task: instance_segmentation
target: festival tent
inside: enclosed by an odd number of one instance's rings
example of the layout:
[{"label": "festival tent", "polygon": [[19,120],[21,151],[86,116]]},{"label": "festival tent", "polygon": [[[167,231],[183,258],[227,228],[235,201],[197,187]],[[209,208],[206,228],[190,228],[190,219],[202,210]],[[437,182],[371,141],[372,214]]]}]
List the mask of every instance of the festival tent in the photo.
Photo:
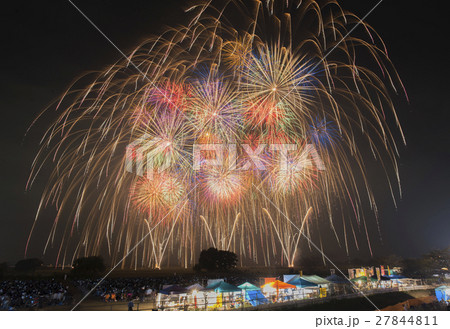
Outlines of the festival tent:
[{"label": "festival tent", "polygon": [[257,306],[257,305],[269,303],[265,296],[261,293],[260,288],[259,288],[252,284],[248,282],[243,283],[237,287],[243,290],[244,290],[244,298],[249,301],[252,306]]},{"label": "festival tent", "polygon": [[288,283],[294,285],[295,285],[298,290],[298,293],[301,293],[303,299],[304,297],[305,299],[306,294],[317,292],[319,288],[317,284],[306,280],[302,277],[299,275],[297,275],[291,279]]},{"label": "festival tent", "polygon": [[209,291],[207,299],[215,299],[216,301],[214,305],[211,307],[222,307],[223,305],[224,297],[224,293],[228,293],[241,292],[241,291],[242,290],[235,286],[230,284],[223,281],[219,281],[211,284],[206,287],[204,291]]},{"label": "festival tent", "polygon": [[[159,307],[170,304],[173,306],[181,304],[181,302],[186,295],[186,293],[189,291],[185,288],[177,285],[170,285],[159,291],[157,296],[156,303],[157,307]],[[162,296],[165,295],[164,297]]]},{"label": "festival tent", "polygon": [[233,285],[227,283],[223,281],[219,281],[221,282],[217,282],[209,285],[204,289],[210,291],[212,290],[216,292],[216,293],[233,292],[239,292],[242,290],[237,287]]},{"label": "festival tent", "polygon": [[252,306],[257,306],[261,304],[265,304],[269,303],[269,302],[265,296],[264,296],[260,290],[253,290],[249,291],[246,291],[245,295],[245,299],[249,301]]},{"label": "festival tent", "polygon": [[350,285],[351,283],[346,277],[342,277],[334,273],[324,279],[328,280],[331,284],[329,288],[330,289],[330,293],[335,294],[345,294],[347,291],[347,285]]},{"label": "festival tent", "polygon": [[318,285],[325,285],[330,284],[330,281],[327,280],[316,275],[304,275],[306,276],[302,276],[301,278],[307,281],[314,283]]},{"label": "festival tent", "polygon": [[391,281],[392,282],[399,285],[412,285],[416,284],[418,280],[410,279],[402,275],[395,274],[387,276]]},{"label": "festival tent", "polygon": [[373,278],[369,278],[365,276],[359,276],[361,277],[356,277],[350,280],[353,282],[363,282],[367,283],[368,281],[373,282],[377,282],[378,280]]},{"label": "festival tent", "polygon": [[264,279],[264,284],[265,284],[276,281],[278,279],[275,277],[267,277],[265,278]]},{"label": "festival tent", "polygon": [[196,283],[192,285],[191,285],[186,288],[189,292],[196,291],[201,291],[205,289],[203,286],[197,283]]},{"label": "festival tent", "polygon": [[317,284],[312,282],[304,279],[304,278],[299,275],[297,275],[291,279],[288,283],[294,285],[298,288],[312,287],[316,287],[319,285]]},{"label": "festival tent", "polygon": [[387,277],[391,279],[391,280],[394,279],[398,280],[401,279],[406,279],[406,277],[402,275],[388,275]]},{"label": "festival tent", "polygon": [[326,296],[326,292],[328,289],[331,282],[319,276],[315,275],[307,275],[300,277],[305,280],[313,283],[317,285],[318,285],[320,297],[324,297]]},{"label": "festival tent", "polygon": [[325,278],[328,281],[334,284],[345,284],[350,282],[345,278],[342,277],[335,274],[333,274]]},{"label": "festival tent", "polygon": [[435,289],[435,292],[437,300],[441,302],[442,301],[446,301],[450,299],[450,287],[448,286],[440,286]]},{"label": "festival tent", "polygon": [[269,287],[275,289],[283,289],[296,288],[294,285],[280,281],[281,280],[275,280],[275,281],[268,283],[262,286],[261,288],[265,288]]},{"label": "festival tent", "polygon": [[246,282],[242,284],[237,287],[239,288],[246,291],[252,291],[259,290],[261,289],[256,286],[248,282]]},{"label": "festival tent", "polygon": [[277,280],[272,282],[267,283],[261,287],[261,288],[267,292],[271,290],[276,290],[276,293],[277,299],[278,301],[279,294],[279,290],[282,289],[295,289],[296,287],[297,286]]},{"label": "festival tent", "polygon": [[285,274],[287,275],[283,275],[283,282],[288,282],[294,278],[298,276],[299,275],[293,274]]},{"label": "festival tent", "polygon": [[184,294],[188,292],[189,291],[185,288],[177,285],[172,285],[168,287],[167,287],[162,290],[159,291],[160,294],[169,295],[180,294]]},{"label": "festival tent", "polygon": [[206,285],[208,286],[218,282],[222,282],[226,281],[222,278],[218,279],[209,279],[208,278],[207,283]]},{"label": "festival tent", "polygon": [[195,309],[197,309],[199,304],[202,305],[206,304],[205,297],[201,292],[205,289],[202,285],[201,285],[197,283],[191,285],[186,288],[189,292],[188,299],[189,303],[194,304]]}]

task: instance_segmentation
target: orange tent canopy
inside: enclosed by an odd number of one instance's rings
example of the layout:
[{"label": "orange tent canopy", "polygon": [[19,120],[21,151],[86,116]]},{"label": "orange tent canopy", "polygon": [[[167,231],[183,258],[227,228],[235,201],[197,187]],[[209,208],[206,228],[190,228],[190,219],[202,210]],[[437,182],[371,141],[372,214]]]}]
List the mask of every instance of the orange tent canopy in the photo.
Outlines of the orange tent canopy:
[{"label": "orange tent canopy", "polygon": [[260,287],[264,288],[267,287],[271,287],[278,290],[281,289],[296,288],[296,286],[291,284],[286,283],[279,280],[278,280],[271,282],[267,283]]},{"label": "orange tent canopy", "polygon": [[268,278],[264,278],[264,284],[265,284],[276,281],[276,278],[274,277],[266,277]]}]

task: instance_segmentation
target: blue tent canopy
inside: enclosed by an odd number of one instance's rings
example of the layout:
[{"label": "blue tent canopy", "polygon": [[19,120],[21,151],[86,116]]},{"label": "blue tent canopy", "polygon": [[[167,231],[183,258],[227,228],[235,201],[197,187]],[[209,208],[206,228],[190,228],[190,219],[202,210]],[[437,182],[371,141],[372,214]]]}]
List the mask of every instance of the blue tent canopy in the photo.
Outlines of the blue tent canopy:
[{"label": "blue tent canopy", "polygon": [[283,275],[283,282],[287,282],[286,283],[290,281],[292,279],[298,276],[299,275],[293,274],[285,274],[287,275]]},{"label": "blue tent canopy", "polygon": [[406,279],[406,277],[402,275],[388,275],[387,277],[391,279],[391,280],[394,279]]},{"label": "blue tent canopy", "polygon": [[450,287],[448,286],[440,286],[435,289],[435,294],[438,301],[446,301],[450,299]]},{"label": "blue tent canopy", "polygon": [[257,306],[261,304],[265,304],[269,303],[269,302],[266,297],[262,294],[260,290],[250,290],[245,292],[245,299],[249,301],[249,303],[253,306]]}]

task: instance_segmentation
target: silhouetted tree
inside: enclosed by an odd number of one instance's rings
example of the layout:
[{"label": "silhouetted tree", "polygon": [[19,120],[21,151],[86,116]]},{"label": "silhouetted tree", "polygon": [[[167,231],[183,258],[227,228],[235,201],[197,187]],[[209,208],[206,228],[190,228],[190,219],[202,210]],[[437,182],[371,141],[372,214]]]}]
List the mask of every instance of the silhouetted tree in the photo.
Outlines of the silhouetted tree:
[{"label": "silhouetted tree", "polygon": [[440,274],[447,273],[450,265],[450,248],[445,248],[443,249],[439,249],[433,250],[422,256],[420,258],[408,259],[405,260],[405,266],[403,271],[404,275],[412,277],[420,277],[425,278],[430,277],[435,274]]},{"label": "silhouetted tree", "polygon": [[43,264],[43,261],[39,259],[35,258],[31,258],[29,259],[25,259],[18,261],[15,265],[15,270],[21,272],[33,272],[39,267]]},{"label": "silhouetted tree", "polygon": [[103,272],[106,268],[104,264],[103,258],[99,256],[91,256],[89,257],[85,257],[76,259],[73,264],[72,274],[76,276],[80,275],[83,276],[88,276],[97,275]]},{"label": "silhouetted tree", "polygon": [[238,258],[236,254],[232,252],[228,251],[219,250],[219,255],[217,263],[218,263],[218,269],[227,271],[236,267],[238,260]]},{"label": "silhouetted tree", "polygon": [[428,263],[427,262],[424,258],[425,257],[422,257],[418,258],[413,258],[405,259],[404,264],[403,270],[402,274],[408,277],[418,277],[422,278],[429,277],[431,274],[431,270]]},{"label": "silhouetted tree", "polygon": [[200,254],[198,266],[197,264],[196,269],[202,270],[204,269],[208,271],[227,271],[236,267],[238,260],[238,258],[236,254],[230,251],[218,250],[215,248],[210,248],[207,250],[202,250]]},{"label": "silhouetted tree", "polygon": [[387,265],[391,267],[399,266],[400,267],[404,267],[405,265],[405,260],[400,256],[393,254],[391,254],[391,255],[379,257],[374,259],[374,261],[372,263],[379,265]]},{"label": "silhouetted tree", "polygon": [[424,259],[429,263],[430,267],[436,270],[440,270],[444,268],[449,268],[450,266],[450,247],[442,249],[435,249],[424,255]]}]

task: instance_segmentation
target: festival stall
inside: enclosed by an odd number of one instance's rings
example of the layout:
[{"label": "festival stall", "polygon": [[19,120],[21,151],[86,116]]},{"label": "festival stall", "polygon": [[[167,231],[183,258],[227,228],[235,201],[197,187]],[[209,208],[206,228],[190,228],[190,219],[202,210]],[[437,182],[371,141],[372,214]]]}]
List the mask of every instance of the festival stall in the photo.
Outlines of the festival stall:
[{"label": "festival stall", "polygon": [[376,275],[370,277],[373,279],[377,280],[376,283],[373,283],[374,287],[379,288],[391,288],[392,286],[392,281],[389,277],[381,275],[379,277]]},{"label": "festival stall", "polygon": [[342,277],[333,273],[333,274],[325,278],[326,280],[330,282],[329,289],[331,294],[346,294],[348,290],[349,291],[348,287],[351,283],[350,282],[347,278]]},{"label": "festival stall", "polygon": [[376,287],[376,285],[378,282],[379,281],[375,278],[364,276],[361,276],[353,278],[349,281],[352,281],[358,288],[363,289],[370,289],[374,288],[374,283]]},{"label": "festival stall", "polygon": [[270,282],[265,284],[260,288],[266,297],[273,302],[285,301],[288,300],[293,299],[295,287],[297,286],[290,284],[277,280]]},{"label": "festival stall", "polygon": [[286,283],[293,279],[294,278],[300,276],[296,274],[286,274],[284,275],[283,276],[283,282],[287,282]]},{"label": "festival stall", "polygon": [[156,306],[157,308],[173,310],[181,310],[185,308],[187,304],[187,299],[186,299],[188,291],[186,288],[176,285],[170,285],[159,291],[157,295],[156,302]]},{"label": "festival stall", "polygon": [[245,283],[238,286],[238,288],[242,289],[242,294],[243,298],[247,301],[253,306],[257,306],[261,304],[265,304],[269,303],[269,302],[266,297],[262,294],[261,289],[256,286],[248,282],[245,282]]},{"label": "festival stall", "polygon": [[296,286],[296,291],[293,292],[294,296],[293,295],[294,299],[298,299],[313,298],[318,296],[319,294],[319,288],[317,284],[306,280],[299,275],[294,275],[296,276],[291,277],[289,281],[287,283],[291,284],[295,286]]},{"label": "festival stall", "polygon": [[328,287],[328,286],[330,283],[331,282],[319,276],[315,275],[305,275],[301,277],[301,278],[305,280],[316,284],[322,287]]},{"label": "festival stall", "polygon": [[421,280],[408,278],[402,275],[397,274],[393,274],[388,276],[391,281],[393,282],[393,286],[403,287],[408,286],[413,286],[420,285]]},{"label": "festival stall", "polygon": [[216,282],[209,285],[205,288],[206,307],[212,309],[225,309],[237,307],[236,302],[235,293],[240,293],[242,289],[223,281],[219,281],[221,282]]},{"label": "festival stall", "polygon": [[440,286],[435,289],[435,294],[438,301],[442,302],[446,302],[450,300],[450,286]]},{"label": "festival stall", "polygon": [[206,303],[205,296],[203,292],[205,288],[201,285],[197,283],[196,283],[192,285],[191,285],[186,288],[188,292],[187,297],[187,301],[189,306],[194,310],[202,309]]},{"label": "festival stall", "polygon": [[326,280],[333,284],[348,284],[349,282],[349,280],[348,279],[335,274],[333,274],[329,276],[324,279]]},{"label": "festival stall", "polygon": [[315,275],[305,275],[307,276],[302,276],[302,278],[310,282],[317,284],[319,288],[319,297],[322,298],[327,297],[330,285],[330,282],[327,280],[319,276]]}]

